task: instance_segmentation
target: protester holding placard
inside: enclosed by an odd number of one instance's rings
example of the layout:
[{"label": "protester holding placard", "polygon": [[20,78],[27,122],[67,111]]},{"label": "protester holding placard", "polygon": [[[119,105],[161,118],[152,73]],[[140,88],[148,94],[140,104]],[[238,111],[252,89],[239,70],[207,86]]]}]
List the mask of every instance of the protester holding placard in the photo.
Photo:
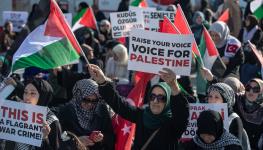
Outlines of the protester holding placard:
[{"label": "protester holding placard", "polygon": [[[187,126],[189,114],[189,107],[188,102],[185,97],[181,93],[180,89],[178,86],[175,73],[169,69],[165,68],[159,72],[161,77],[165,82],[161,82],[155,85],[150,89],[148,99],[149,105],[143,108],[136,107],[131,104],[120,96],[113,87],[112,82],[106,80],[106,77],[100,68],[94,65],[89,65],[89,70],[92,77],[99,85],[99,92],[105,100],[112,108],[112,109],[122,117],[136,124],[135,135],[133,149],[178,149],[178,140],[182,135]],[[123,129],[123,130],[128,133],[130,132],[129,126]]]},{"label": "protester holding placard", "polygon": [[84,79],[77,81],[72,91],[73,97],[69,103],[64,106],[58,107],[54,109],[61,123],[63,130],[69,131],[77,135],[80,140],[84,145],[92,150],[110,149],[114,149],[114,136],[113,129],[111,123],[111,117],[106,105],[99,95],[98,84],[94,81],[90,79]]},{"label": "protester holding placard", "polygon": [[98,38],[101,44],[102,45],[104,46],[108,40],[112,40],[111,25],[109,21],[105,19],[101,21],[99,26],[100,34],[99,33]]},{"label": "protester holding placard", "polygon": [[0,35],[0,55],[4,55],[6,52],[7,51],[9,50],[15,39],[15,33],[13,31],[13,26],[12,22],[8,21],[4,24],[4,30]]},{"label": "protester holding placard", "polygon": [[[9,141],[6,142],[6,144],[5,149],[8,150],[13,149],[17,150],[26,149],[47,149],[54,150],[59,148],[60,139],[61,131],[60,124],[56,116],[48,108],[47,118],[46,116],[46,121],[43,122],[43,126],[42,130],[43,134],[43,138],[42,143],[40,148],[31,145],[20,143],[16,143]],[[47,106],[50,101],[51,101],[52,97],[53,90],[49,83],[41,79],[32,79],[25,84],[25,87],[23,96],[23,100],[22,102],[29,104],[43,106]]]},{"label": "protester holding placard", "polygon": [[223,126],[223,120],[221,116],[217,111],[211,110],[207,110],[202,112],[197,120],[197,127],[198,127],[196,136],[189,142],[185,143],[185,150],[218,150],[222,149],[227,150],[242,150],[241,144],[237,138],[225,130]]},{"label": "protester holding placard", "polygon": [[234,37],[230,35],[230,32],[228,26],[224,22],[220,21],[216,21],[211,25],[209,30],[211,37],[213,40],[219,53],[222,60],[226,66],[227,68],[223,76],[223,77],[230,76],[238,77],[239,79],[239,69],[240,65],[244,62],[244,54],[241,45],[240,41]]}]

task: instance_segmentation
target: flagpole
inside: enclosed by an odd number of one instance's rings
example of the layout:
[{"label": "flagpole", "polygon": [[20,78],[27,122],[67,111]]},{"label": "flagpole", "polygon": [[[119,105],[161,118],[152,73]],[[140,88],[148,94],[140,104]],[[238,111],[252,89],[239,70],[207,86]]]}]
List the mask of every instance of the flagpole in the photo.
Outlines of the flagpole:
[{"label": "flagpole", "polygon": [[73,36],[73,37],[76,41],[76,42],[80,49],[80,51],[85,60],[88,65],[90,64],[87,58],[80,45],[76,38],[69,25],[65,18],[65,17],[62,12],[60,8],[55,0],[50,0],[53,1],[54,5],[55,4],[59,11],[61,16],[64,16],[65,22],[67,25],[69,29]]}]

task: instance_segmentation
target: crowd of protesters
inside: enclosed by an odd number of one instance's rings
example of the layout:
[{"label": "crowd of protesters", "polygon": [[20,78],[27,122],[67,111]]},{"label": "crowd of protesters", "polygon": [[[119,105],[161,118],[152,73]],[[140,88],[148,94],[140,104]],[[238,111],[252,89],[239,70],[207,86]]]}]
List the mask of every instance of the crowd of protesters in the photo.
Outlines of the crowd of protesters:
[{"label": "crowd of protesters", "polygon": [[[248,41],[255,45],[259,53],[263,53],[263,22],[251,13],[249,1],[244,12],[240,8],[237,0],[221,1],[211,7],[207,0],[201,0],[201,8],[192,8],[190,0],[176,2],[168,6],[167,10],[176,12],[176,4],[181,5],[197,43],[199,45],[202,37],[203,25],[207,28],[213,41],[226,68],[225,72],[219,75],[206,68],[197,65],[192,65],[192,74],[200,72],[206,84],[202,90],[190,77],[176,78],[176,74],[169,69],[165,68],[152,78],[147,85],[142,107],[135,107],[125,99],[134,85],[134,72],[128,70],[128,37],[125,43],[111,37],[111,22],[98,8],[96,4],[92,6],[98,25],[99,32],[90,28],[82,27],[74,32],[85,56],[81,56],[78,63],[59,67],[48,70],[34,67],[26,68],[24,74],[15,74],[9,75],[12,62],[12,56],[28,33],[34,29],[41,20],[40,16],[45,13],[38,4],[34,4],[27,23],[20,33],[13,31],[13,26],[11,22],[6,22],[0,35],[0,73],[1,91],[10,84],[14,86],[15,90],[11,92],[7,99],[36,105],[49,107],[48,114],[43,126],[43,140],[40,148],[22,143],[1,140],[1,149],[12,150],[33,150],[37,149],[54,150],[76,149],[83,150],[89,149],[94,150],[113,150],[116,142],[116,137],[112,123],[113,116],[117,114],[136,124],[135,134],[132,146],[134,150],[144,149],[151,150],[163,149],[210,150],[232,149],[237,150],[263,150],[263,83],[260,62],[250,48]],[[188,124],[189,110],[189,103],[227,103],[229,129],[224,129],[222,116],[217,112],[210,110],[202,112],[197,121],[197,134],[189,141],[181,141],[180,139]],[[76,22],[84,12],[86,8],[91,7],[86,2],[80,2],[77,13],[72,22]],[[216,21],[227,7],[231,15],[228,22]],[[129,0],[122,0],[119,5],[118,11],[126,11],[129,7]],[[62,8],[63,12],[68,11]],[[229,49],[229,44],[233,46]]]}]

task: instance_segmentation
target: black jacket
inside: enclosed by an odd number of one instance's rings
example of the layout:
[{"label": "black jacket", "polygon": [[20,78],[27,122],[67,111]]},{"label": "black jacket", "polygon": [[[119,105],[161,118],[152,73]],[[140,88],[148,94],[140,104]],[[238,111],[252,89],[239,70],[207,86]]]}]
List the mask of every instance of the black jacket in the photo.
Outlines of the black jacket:
[{"label": "black jacket", "polygon": [[[189,107],[188,102],[184,96],[181,93],[175,96],[171,96],[170,106],[172,114],[172,118],[164,124],[162,126],[158,132],[149,144],[146,150],[161,150],[178,149],[178,139],[180,139],[187,126],[189,114]],[[141,149],[148,139],[152,134],[156,130],[147,129],[143,124],[143,114],[144,110],[143,108],[135,107],[129,104],[124,98],[120,97],[116,91],[111,83],[107,83],[107,84],[103,86],[99,86],[99,92],[100,94],[112,108],[114,111],[124,118],[136,124],[136,128],[133,149],[137,150]]]}]

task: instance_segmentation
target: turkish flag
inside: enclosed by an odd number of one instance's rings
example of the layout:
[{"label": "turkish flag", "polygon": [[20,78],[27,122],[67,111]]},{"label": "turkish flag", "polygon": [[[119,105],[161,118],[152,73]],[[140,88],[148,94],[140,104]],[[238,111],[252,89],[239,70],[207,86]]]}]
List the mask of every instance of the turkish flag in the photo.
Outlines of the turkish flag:
[{"label": "turkish flag", "polygon": [[[114,131],[116,135],[115,150],[129,150],[131,149],[132,141],[133,138],[135,133],[135,124],[128,121],[124,119],[118,115],[115,115],[112,120],[113,128],[114,126]],[[135,77],[136,81],[137,80],[134,87],[129,94],[127,98],[130,104],[134,105],[138,107],[142,105],[146,87],[147,84],[154,75],[152,74],[141,72],[136,72]]]}]

